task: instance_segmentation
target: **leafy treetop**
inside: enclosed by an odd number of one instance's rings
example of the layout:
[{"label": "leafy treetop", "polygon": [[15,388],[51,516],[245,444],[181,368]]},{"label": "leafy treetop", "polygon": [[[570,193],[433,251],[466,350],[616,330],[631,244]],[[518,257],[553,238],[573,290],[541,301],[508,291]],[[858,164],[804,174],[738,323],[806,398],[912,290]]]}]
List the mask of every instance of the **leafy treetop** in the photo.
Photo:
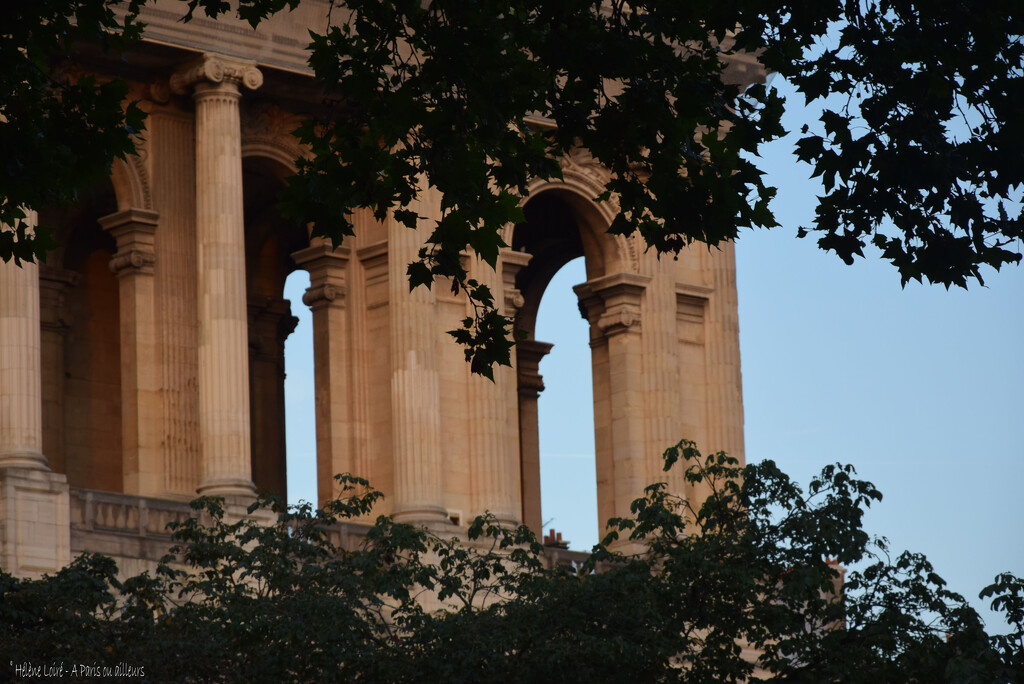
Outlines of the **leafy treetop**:
[{"label": "leafy treetop", "polygon": [[[769,462],[742,468],[725,453],[703,456],[684,441],[666,452],[668,461],[679,461],[687,480],[710,494],[702,503],[680,500],[655,483],[633,504],[631,518],[610,521],[613,532],[579,565],[549,568],[530,530],[501,528],[488,516],[473,521],[464,539],[442,537],[380,517],[357,547],[344,549],[331,544],[331,525],[369,512],[379,495],[358,478],[343,477],[344,495],[321,509],[280,510],[274,526],[225,516],[219,500],[196,500],[197,516],[174,525],[175,546],[156,571],[120,581],[112,560],[86,554],[56,575],[31,582],[0,573],[0,623],[9,630],[0,644],[0,663],[52,662],[131,665],[155,681],[197,682],[364,681],[409,682],[543,681],[746,682],[757,665],[766,674],[794,682],[1024,682],[1024,581],[1002,574],[983,593],[1008,620],[1003,634],[988,636],[977,613],[945,584],[922,555],[905,553],[895,558],[860,528],[864,509],[881,495],[848,466],[830,466],[804,490]],[[626,557],[608,548],[619,534],[646,545],[646,552]],[[837,562],[852,566],[841,589]],[[446,610],[425,610],[427,601],[446,606]]]},{"label": "leafy treetop", "polygon": [[[560,177],[559,156],[583,146],[611,172],[602,199],[615,198],[619,211],[609,230],[622,235],[638,234],[649,248],[669,255],[697,241],[712,246],[747,229],[777,226],[769,203],[775,194],[754,161],[761,145],[782,135],[783,99],[764,85],[743,86],[730,69],[749,59],[791,81],[806,100],[823,104],[820,129],[804,128],[794,151],[825,184],[813,222],[797,234],[817,234],[819,246],[851,264],[871,244],[896,267],[904,284],[912,279],[962,287],[983,279],[982,268],[1020,262],[1024,222],[1020,201],[1024,167],[1024,19],[1015,0],[993,0],[979,7],[952,0],[826,0],[700,0],[678,3],[614,0],[385,0],[330,1],[331,21],[324,33],[311,33],[309,66],[336,106],[296,132],[314,153],[300,164],[286,199],[290,212],[336,243],[353,233],[352,214],[362,208],[414,228],[421,219],[409,208],[426,183],[442,191],[441,215],[409,274],[411,286],[430,285],[436,276],[451,277],[455,290],[466,288],[477,312],[456,335],[476,371],[488,374],[493,363],[509,363],[511,321],[497,314],[489,290],[469,280],[458,254],[469,249],[494,266],[504,226],[522,219],[521,204],[530,180]],[[0,193],[5,224],[17,226],[19,208],[72,197],[80,164],[101,164],[128,152],[138,118],[118,118],[109,98],[77,107],[77,116],[58,117],[69,97],[56,97],[39,62],[65,40],[71,25],[65,22],[5,35],[10,85],[0,98],[5,140],[18,130],[37,145],[55,145],[77,161],[62,168],[55,194],[39,194],[40,180],[53,163],[35,148],[9,155]],[[300,0],[186,0],[188,18],[198,11],[214,16],[233,11],[254,25]],[[47,246],[24,231],[3,230],[0,257],[40,257]],[[104,0],[74,0],[75,12],[93,11],[79,27],[116,27]],[[38,12],[67,16],[69,0],[49,0]],[[126,35],[135,36],[134,12],[144,0],[131,0]],[[102,134],[101,140],[76,137],[79,128]],[[52,135],[57,121],[65,136]]]}]

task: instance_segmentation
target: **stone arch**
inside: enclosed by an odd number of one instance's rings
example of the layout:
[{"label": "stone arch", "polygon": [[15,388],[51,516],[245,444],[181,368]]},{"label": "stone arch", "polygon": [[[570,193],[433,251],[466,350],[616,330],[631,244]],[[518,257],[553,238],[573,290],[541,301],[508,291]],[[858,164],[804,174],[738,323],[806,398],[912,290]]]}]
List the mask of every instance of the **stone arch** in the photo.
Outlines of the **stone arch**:
[{"label": "stone arch", "polygon": [[298,172],[297,159],[308,158],[310,154],[308,147],[302,145],[292,133],[302,123],[303,118],[270,103],[258,102],[243,107],[242,113],[241,152],[243,160],[257,157],[272,161],[277,167],[281,181]]},{"label": "stone arch", "polygon": [[[541,299],[552,277],[568,262],[581,256],[585,259],[587,283],[576,288],[584,315],[590,325],[591,353],[594,376],[593,404],[596,441],[606,443],[597,445],[597,492],[600,510],[605,514],[611,507],[615,492],[607,486],[611,479],[611,461],[606,439],[612,388],[607,379],[610,367],[604,329],[598,324],[598,305],[590,291],[591,284],[603,289],[608,281],[638,278],[638,257],[633,240],[606,232],[618,210],[613,202],[596,202],[593,198],[603,192],[606,172],[586,156],[587,164],[571,157],[563,161],[563,181],[535,181],[523,206],[527,220],[510,228],[507,240],[513,251],[529,253],[530,259],[515,276],[515,288],[522,296],[515,327],[525,332],[525,339],[517,341],[517,386],[519,401],[521,482],[523,501],[523,519],[535,532],[540,533],[540,448],[538,436],[538,397],[544,386],[540,370],[541,361],[552,346],[535,338],[536,318]],[[584,307],[594,309],[584,313]]]},{"label": "stone arch", "polygon": [[243,138],[242,149],[242,159],[258,157],[273,161],[282,171],[282,179],[297,172],[296,161],[301,157],[305,156],[305,150],[297,142],[292,146],[279,138],[255,137]]},{"label": "stone arch", "polygon": [[143,144],[137,142],[137,150],[143,154],[130,156],[127,160],[116,159],[111,168],[110,180],[114,189],[118,211],[122,211],[132,208],[139,208],[147,210],[153,210],[152,196],[149,176],[144,157],[146,150]]},{"label": "stone arch", "polygon": [[40,305],[43,384],[43,448],[54,470],[65,474],[72,486],[123,492],[120,315],[120,287],[109,265],[118,248],[114,237],[100,226],[99,219],[114,212],[121,200],[116,183],[103,183],[82,194],[75,205],[41,210],[41,222],[55,229],[60,247],[40,270]]},{"label": "stone arch", "polygon": [[[560,159],[563,178],[551,180],[535,179],[528,185],[528,193],[522,204],[542,193],[552,191],[561,193],[574,208],[582,220],[578,227],[587,234],[585,240],[594,246],[599,254],[603,273],[592,273],[588,269],[588,279],[615,272],[638,272],[640,255],[634,238],[609,234],[608,229],[620,209],[615,198],[600,202],[593,199],[605,192],[605,185],[610,176],[608,171],[583,150],[576,150]],[[514,227],[510,225],[503,232],[503,240],[511,246]]]}]

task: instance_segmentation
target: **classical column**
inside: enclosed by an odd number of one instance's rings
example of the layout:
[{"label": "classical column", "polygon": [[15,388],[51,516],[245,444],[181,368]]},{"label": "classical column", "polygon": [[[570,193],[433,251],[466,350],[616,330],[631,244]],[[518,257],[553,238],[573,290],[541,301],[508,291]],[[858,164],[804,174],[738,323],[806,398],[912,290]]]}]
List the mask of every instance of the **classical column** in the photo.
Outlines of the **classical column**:
[{"label": "classical column", "polygon": [[116,239],[117,252],[110,261],[110,269],[119,279],[121,370],[123,484],[125,493],[147,496],[162,496],[166,490],[162,446],[162,409],[157,310],[154,292],[154,267],[155,261],[154,238],[158,220],[157,212],[138,209],[129,209],[101,218],[98,223]]},{"label": "classical column", "polygon": [[518,418],[520,434],[520,478],[522,494],[522,521],[540,538],[542,534],[541,486],[539,452],[538,397],[545,387],[538,367],[543,357],[549,353],[554,345],[530,339],[517,341],[516,346],[516,361],[518,380]]},{"label": "classical column", "polygon": [[195,104],[196,180],[196,223],[198,254],[199,338],[199,415],[203,478],[197,491],[203,495],[250,496],[256,494],[251,476],[247,325],[240,117],[239,113],[240,83],[253,90],[262,84],[262,73],[252,64],[206,54],[171,76],[171,90],[182,95],[191,90]]},{"label": "classical column", "polygon": [[0,467],[48,469],[47,461],[42,452],[42,417],[40,316],[38,267],[36,263],[24,262],[19,266],[10,261],[0,264]]},{"label": "classical column", "polygon": [[313,329],[317,476],[318,497],[321,503],[337,495],[334,479],[335,474],[350,473],[365,477],[364,464],[356,465],[353,458],[350,401],[352,390],[348,339],[347,308],[348,290],[345,276],[350,252],[348,247],[333,248],[329,242],[318,240],[310,247],[291,254],[295,263],[310,274],[310,285],[303,297],[303,303],[312,309]]},{"label": "classical column", "polygon": [[[42,450],[41,346],[38,265],[24,261],[20,266],[10,261],[0,263],[0,567],[16,576],[35,576],[56,571],[70,561],[70,536],[68,486],[64,475],[51,472]],[[34,211],[29,221],[34,222]]]},{"label": "classical column", "polygon": [[[611,474],[613,494],[612,510],[615,516],[629,517],[631,501],[642,495],[650,475],[645,457],[643,351],[640,329],[640,302],[651,277],[632,273],[617,273],[590,281],[574,288],[584,303],[592,330],[592,345],[605,345],[604,355],[595,352],[595,408],[600,400],[607,400],[608,433],[597,436],[598,441],[605,438],[610,446]],[[607,512],[609,502],[599,503],[599,510]],[[602,359],[601,377],[598,377],[597,359]],[[599,412],[595,410],[595,425]],[[601,492],[599,472],[599,498]]]},{"label": "classical column", "polygon": [[[424,286],[409,290],[407,266],[415,260],[427,234],[426,226],[421,230],[412,230],[392,218],[388,223],[388,295],[391,360],[392,449],[394,468],[394,519],[405,522],[442,523],[449,521],[444,504],[443,459],[441,432],[440,392],[436,345],[440,336],[433,293]],[[438,215],[439,207],[423,206],[437,193],[424,187],[420,192],[427,197],[414,203],[412,209],[422,216]]]}]

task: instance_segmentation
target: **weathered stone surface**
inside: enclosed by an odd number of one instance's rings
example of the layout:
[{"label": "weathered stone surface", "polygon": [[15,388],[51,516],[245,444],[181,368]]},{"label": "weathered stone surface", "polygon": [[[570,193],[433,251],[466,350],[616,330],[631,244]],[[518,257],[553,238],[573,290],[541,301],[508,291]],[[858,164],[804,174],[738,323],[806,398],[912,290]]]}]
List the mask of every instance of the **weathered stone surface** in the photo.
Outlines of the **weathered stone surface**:
[{"label": "weathered stone surface", "polygon": [[[145,11],[149,41],[128,56],[130,69],[111,62],[111,73],[132,73],[132,90],[150,114],[139,157],[116,165],[109,186],[59,217],[61,245],[40,277],[36,267],[0,264],[0,563],[17,574],[37,574],[67,563],[72,552],[101,551],[142,569],[163,551],[166,523],[188,513],[183,503],[197,492],[247,498],[260,488],[284,494],[283,346],[296,306],[309,306],[313,313],[318,482],[320,500],[336,495],[333,474],[349,471],[367,478],[387,495],[380,512],[453,532],[485,509],[509,523],[524,521],[541,532],[537,397],[542,390],[546,345],[533,336],[538,305],[551,278],[569,259],[584,256],[589,280],[575,289],[590,326],[599,516],[625,515],[632,498],[660,472],[660,453],[681,437],[693,438],[705,452],[722,449],[743,458],[743,423],[734,260],[731,245],[714,252],[698,248],[661,261],[633,240],[606,233],[615,207],[593,203],[608,173],[583,149],[562,159],[564,180],[531,184],[524,223],[507,229],[497,272],[468,257],[473,277],[491,287],[497,301],[525,332],[508,369],[497,369],[494,384],[472,375],[447,332],[469,313],[467,301],[439,287],[409,291],[405,275],[440,208],[440,198],[428,188],[412,209],[425,218],[419,231],[358,213],[357,235],[336,251],[280,217],[274,199],[303,150],[289,132],[321,102],[303,61],[307,26],[315,26],[326,3],[308,2],[254,31],[234,20],[180,24],[181,3],[160,0]],[[301,303],[282,300],[283,279],[297,267],[309,271],[311,284]],[[669,485],[685,496],[700,496],[675,475]]]}]

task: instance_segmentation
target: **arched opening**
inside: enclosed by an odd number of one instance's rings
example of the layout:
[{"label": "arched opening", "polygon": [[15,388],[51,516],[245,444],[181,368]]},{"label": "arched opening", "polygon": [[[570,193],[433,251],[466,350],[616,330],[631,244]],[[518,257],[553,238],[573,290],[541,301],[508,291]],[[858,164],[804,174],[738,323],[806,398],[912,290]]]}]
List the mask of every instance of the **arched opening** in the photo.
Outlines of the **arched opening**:
[{"label": "arched opening", "polygon": [[295,328],[297,320],[292,314],[292,302],[284,297],[285,282],[296,267],[290,254],[309,245],[308,235],[304,227],[281,216],[278,208],[279,196],[289,170],[278,162],[265,157],[252,156],[243,158],[246,271],[248,315],[250,414],[252,479],[258,491],[286,497],[287,491],[287,457],[285,419],[285,341]]},{"label": "arched opening", "polygon": [[[572,510],[571,519],[579,519],[578,513],[593,508],[602,477],[608,479],[599,462],[596,469],[587,462],[595,455],[593,418],[601,402],[591,393],[591,355],[582,351],[589,337],[589,324],[579,317],[580,308],[570,286],[604,275],[605,259],[595,229],[596,221],[588,201],[568,190],[548,190],[535,194],[524,206],[526,221],[514,227],[512,249],[530,254],[532,258],[515,279],[524,301],[517,318],[517,326],[525,335],[517,344],[521,474],[524,522],[540,536],[542,524],[551,519],[556,528],[570,520],[565,517]],[[586,373],[568,372],[582,377],[558,377],[555,398],[543,403],[540,397],[547,384],[539,370],[542,359],[553,350],[552,341],[560,342]],[[549,329],[561,339],[551,341],[541,336],[550,330],[539,326],[541,301],[550,288],[556,301],[554,318],[563,324],[574,318],[580,322],[575,332],[582,338],[573,340],[573,329],[559,331],[559,324]],[[578,427],[592,434],[573,446],[571,433],[560,433],[566,420],[574,420],[554,408],[558,406],[589,417],[587,425]],[[573,526],[573,540],[566,529],[562,535],[578,549],[597,538],[597,525],[593,523],[595,512],[582,516],[591,522]],[[555,277],[570,261],[574,263],[560,279]],[[588,492],[582,499],[573,495],[578,491]],[[576,281],[571,283],[552,282],[564,278]],[[540,420],[541,409],[545,415],[543,430]],[[549,473],[542,484],[541,470]],[[541,445],[542,432],[546,443]]]},{"label": "arched opening", "polygon": [[590,324],[579,315],[578,300],[571,287],[586,280],[583,258],[577,258],[564,266],[550,281],[541,301],[536,322],[536,337],[554,345],[542,363],[544,388],[538,400],[538,410],[541,498],[541,514],[545,530],[555,529],[573,549],[588,550],[599,540],[597,509],[593,406],[592,369],[588,345]]},{"label": "arched opening", "polygon": [[118,251],[114,236],[103,230],[97,220],[117,210],[113,189],[107,185],[85,195],[74,207],[40,212],[40,224],[55,228],[60,247],[40,270],[40,307],[43,384],[43,450],[54,471],[65,473],[71,486],[123,492],[120,320],[119,283],[110,268],[110,259]]}]

